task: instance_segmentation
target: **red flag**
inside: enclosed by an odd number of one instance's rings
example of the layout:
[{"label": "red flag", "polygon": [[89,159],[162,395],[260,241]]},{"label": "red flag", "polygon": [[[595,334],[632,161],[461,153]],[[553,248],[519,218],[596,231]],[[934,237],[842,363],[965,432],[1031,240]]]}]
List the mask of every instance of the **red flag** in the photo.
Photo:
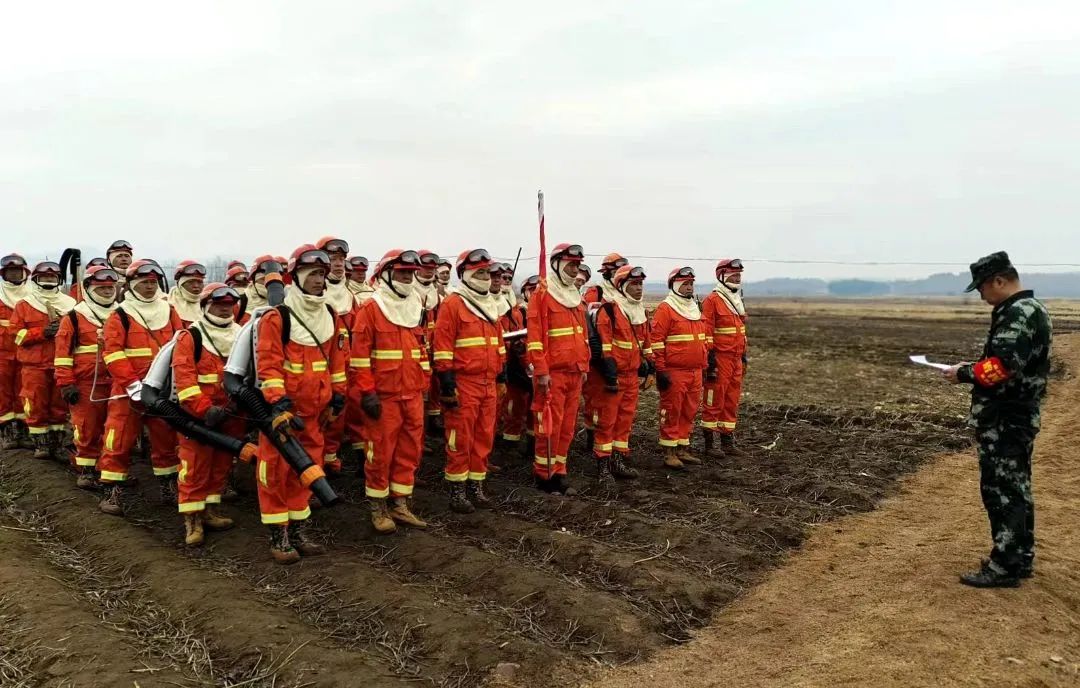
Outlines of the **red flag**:
[{"label": "red flag", "polygon": [[544,284],[547,272],[546,247],[545,221],[544,200],[544,195],[541,189],[538,193],[539,238],[540,243],[538,272],[541,279],[541,284]]}]

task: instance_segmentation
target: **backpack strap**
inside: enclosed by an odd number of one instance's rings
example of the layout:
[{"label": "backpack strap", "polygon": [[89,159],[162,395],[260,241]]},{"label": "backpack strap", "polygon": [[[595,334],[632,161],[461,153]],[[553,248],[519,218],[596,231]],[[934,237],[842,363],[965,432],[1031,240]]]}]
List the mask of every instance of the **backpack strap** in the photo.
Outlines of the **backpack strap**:
[{"label": "backpack strap", "polygon": [[122,308],[117,308],[116,312],[124,330],[126,334],[130,328],[130,320],[129,316],[126,311]]},{"label": "backpack strap", "polygon": [[75,350],[78,345],[79,337],[79,331],[77,315],[74,309],[73,309],[67,313],[72,327],[72,337],[70,341],[70,347],[69,356],[73,357]]},{"label": "backpack strap", "polygon": [[290,340],[291,332],[291,311],[283,303],[275,307],[282,319],[281,336],[281,342],[283,347],[287,345]]},{"label": "backpack strap", "polygon": [[188,333],[192,337],[194,349],[194,360],[197,364],[200,361],[203,350],[202,334],[198,328],[193,327],[188,329]]},{"label": "backpack strap", "polygon": [[233,319],[239,324],[246,312],[249,299],[247,293],[245,292],[240,295],[239,306],[236,317]]}]

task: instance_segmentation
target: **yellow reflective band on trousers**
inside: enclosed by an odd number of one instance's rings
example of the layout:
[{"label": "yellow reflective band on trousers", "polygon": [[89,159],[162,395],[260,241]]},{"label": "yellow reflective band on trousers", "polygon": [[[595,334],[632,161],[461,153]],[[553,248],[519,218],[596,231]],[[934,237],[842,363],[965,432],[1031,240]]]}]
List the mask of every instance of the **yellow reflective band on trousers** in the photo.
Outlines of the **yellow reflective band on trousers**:
[{"label": "yellow reflective band on trousers", "polygon": [[413,494],[413,485],[405,485],[398,483],[390,482],[390,489],[391,493],[401,496],[409,496]]},{"label": "yellow reflective band on trousers", "polygon": [[198,501],[196,502],[192,502],[180,503],[178,506],[179,513],[187,513],[205,510],[207,504],[203,501]]},{"label": "yellow reflective band on trousers", "polygon": [[367,497],[378,499],[386,499],[389,495],[389,489],[376,490],[370,487],[365,486],[365,493]]},{"label": "yellow reflective band on trousers", "polygon": [[543,351],[543,344],[540,342],[529,342],[527,345],[527,351]]},{"label": "yellow reflective band on trousers", "polygon": [[455,473],[445,472],[444,475],[446,481],[453,482],[465,482],[468,478],[469,474],[467,471],[460,473]]},{"label": "yellow reflective band on trousers", "polygon": [[336,372],[331,375],[331,384],[339,384],[347,382],[347,377],[345,372]]},{"label": "yellow reflective band on trousers", "polygon": [[105,448],[110,451],[114,451],[115,428],[110,428],[107,432],[105,440]]},{"label": "yellow reflective band on trousers", "polygon": [[486,479],[486,472],[474,472],[470,471],[468,474],[468,480],[473,481],[482,481]]},{"label": "yellow reflective band on trousers", "polygon": [[309,518],[311,514],[311,509],[308,507],[301,511],[289,511],[288,513],[289,519],[294,521],[305,520]]},{"label": "yellow reflective band on trousers", "polygon": [[16,346],[21,346],[28,332],[25,328],[18,331],[15,336],[15,342]]},{"label": "yellow reflective band on trousers", "polygon": [[173,466],[163,468],[153,467],[153,473],[155,476],[162,477],[172,475],[178,473],[179,467],[175,465]]},{"label": "yellow reflective band on trousers", "polygon": [[126,480],[126,473],[122,472],[101,471],[100,477],[102,481],[111,482],[122,482]]},{"label": "yellow reflective band on trousers", "polygon": [[287,524],[289,521],[289,512],[282,512],[278,513],[261,513],[261,523],[268,525],[274,525]]},{"label": "yellow reflective band on trousers", "polygon": [[263,487],[268,487],[267,476],[267,463],[263,460],[259,460],[257,474],[258,472],[258,479],[260,483]]}]

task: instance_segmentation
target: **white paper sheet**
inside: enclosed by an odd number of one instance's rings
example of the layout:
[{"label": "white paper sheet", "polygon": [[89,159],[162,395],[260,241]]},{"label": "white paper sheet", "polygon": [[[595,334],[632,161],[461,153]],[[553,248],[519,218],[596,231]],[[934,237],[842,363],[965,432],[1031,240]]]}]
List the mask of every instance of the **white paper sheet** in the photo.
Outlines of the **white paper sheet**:
[{"label": "white paper sheet", "polygon": [[926,366],[940,370],[947,370],[953,366],[947,365],[949,364],[936,363],[929,361],[925,355],[910,355],[909,360],[913,363]]}]

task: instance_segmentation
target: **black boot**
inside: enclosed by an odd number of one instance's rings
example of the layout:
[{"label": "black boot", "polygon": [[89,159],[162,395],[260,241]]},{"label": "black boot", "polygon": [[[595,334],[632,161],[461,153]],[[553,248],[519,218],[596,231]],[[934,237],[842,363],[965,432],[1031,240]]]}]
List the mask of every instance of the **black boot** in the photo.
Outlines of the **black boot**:
[{"label": "black boot", "polygon": [[467,494],[469,501],[473,503],[478,509],[490,509],[494,507],[492,500],[486,495],[483,488],[484,481],[470,480],[467,484]]},{"label": "black boot", "polygon": [[552,477],[550,482],[553,494],[558,493],[565,496],[570,497],[577,495],[578,491],[571,485],[566,475],[560,474]]},{"label": "black boot", "polygon": [[18,441],[15,422],[8,422],[0,427],[0,450],[8,450],[18,448]]},{"label": "black boot", "polygon": [[716,446],[715,440],[716,432],[708,428],[703,428],[702,432],[704,441],[704,449],[706,455],[714,455],[718,458],[723,458],[725,454],[722,446]]},{"label": "black boot", "polygon": [[598,475],[597,473],[597,482],[599,487],[604,490],[611,491],[616,489],[616,483],[610,467],[610,459],[606,457],[597,458]]},{"label": "black boot", "polygon": [[[1032,578],[1034,574],[1033,567],[1033,559],[1025,558],[1017,572],[1017,576],[1022,579],[1028,579]],[[981,565],[984,569],[989,566],[991,560],[988,558],[981,559]]]},{"label": "black boot", "polygon": [[304,522],[296,521],[290,521],[287,529],[290,544],[303,556],[318,556],[325,555],[327,551],[324,546],[306,537],[306,527]]},{"label": "black boot", "polygon": [[288,525],[270,525],[270,551],[273,559],[280,564],[291,564],[300,561],[300,554],[293,546],[290,541]]},{"label": "black boot", "polygon": [[450,481],[448,487],[451,510],[457,513],[468,514],[475,512],[475,505],[469,500],[467,496],[464,482],[458,482]]},{"label": "black boot", "polygon": [[50,446],[50,453],[53,458],[68,463],[70,458],[66,455],[64,444],[65,434],[63,430],[50,430],[48,434]]},{"label": "black boot", "polygon": [[1019,586],[1020,580],[1017,574],[1000,571],[996,565],[990,563],[977,570],[960,575],[960,583],[977,588],[1014,588]]},{"label": "black boot", "polygon": [[612,475],[617,479],[625,480],[639,478],[639,472],[627,464],[628,457],[619,454],[615,454],[610,465]]},{"label": "black boot", "polygon": [[15,428],[14,433],[18,447],[24,449],[34,449],[35,447],[33,440],[30,435],[27,427],[24,421],[14,421]]},{"label": "black boot", "polygon": [[595,430],[591,428],[585,428],[585,451],[591,453],[593,450],[595,443]]},{"label": "black boot", "polygon": [[170,475],[168,476],[163,476],[159,478],[159,493],[161,502],[164,504],[174,505],[178,503],[177,475]]},{"label": "black boot", "polygon": [[522,453],[525,458],[531,462],[535,454],[535,435],[529,434],[526,440],[523,444],[524,448]]},{"label": "black boot", "polygon": [[736,445],[733,434],[725,433],[721,433],[720,437],[722,450],[725,455],[735,457],[742,456],[745,454]]},{"label": "black boot", "polygon": [[50,439],[48,433],[31,434],[34,447],[33,458],[38,459],[48,459],[52,458]]}]

